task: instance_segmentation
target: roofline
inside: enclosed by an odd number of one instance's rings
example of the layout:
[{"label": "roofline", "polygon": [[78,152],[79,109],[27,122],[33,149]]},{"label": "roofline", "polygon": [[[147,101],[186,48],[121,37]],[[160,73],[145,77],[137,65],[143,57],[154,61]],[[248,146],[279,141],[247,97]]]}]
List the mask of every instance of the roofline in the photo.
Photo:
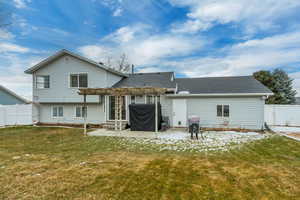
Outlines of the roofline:
[{"label": "roofline", "polygon": [[225,96],[270,96],[274,94],[272,93],[209,93],[205,94],[170,94],[165,96],[172,97],[206,97],[210,96],[214,97]]},{"label": "roofline", "polygon": [[156,72],[134,72],[133,74],[131,73],[127,73],[130,75],[137,75],[152,74],[166,74],[167,73],[174,74],[174,71],[165,71],[159,72],[160,71]]},{"label": "roofline", "polygon": [[217,76],[213,77],[215,76],[201,77],[185,77],[175,78],[175,80],[178,79],[205,79],[210,78],[208,79],[215,78],[232,78],[247,77],[253,77],[253,75],[243,75],[241,76]]},{"label": "roofline", "polygon": [[18,95],[14,92],[8,89],[1,85],[0,84],[0,89],[4,90],[5,91],[11,95],[27,104],[28,104],[30,103],[31,102],[26,99]]},{"label": "roofline", "polygon": [[89,63],[98,67],[102,69],[110,72],[117,75],[124,77],[128,77],[129,76],[121,72],[119,72],[104,65],[102,65],[92,60],[77,54],[72,52],[65,49],[63,49],[48,57],[32,67],[24,71],[25,73],[30,74],[40,69],[45,65],[56,59],[61,56],[65,54],[67,54],[81,60]]}]

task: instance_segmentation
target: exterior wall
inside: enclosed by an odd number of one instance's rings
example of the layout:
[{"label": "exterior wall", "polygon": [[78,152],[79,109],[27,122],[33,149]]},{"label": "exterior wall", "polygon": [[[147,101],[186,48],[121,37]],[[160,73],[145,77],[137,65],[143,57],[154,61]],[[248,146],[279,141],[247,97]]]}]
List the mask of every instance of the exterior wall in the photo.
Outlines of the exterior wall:
[{"label": "exterior wall", "polygon": [[160,98],[161,103],[162,115],[163,116],[169,117],[170,126],[172,126],[173,122],[173,113],[172,108],[173,110],[172,105],[172,99],[169,98],[164,95],[163,94]]},{"label": "exterior wall", "polygon": [[[236,128],[257,129],[261,129],[264,125],[264,100],[260,97],[218,97],[192,97],[187,99],[187,117],[191,115],[196,115],[200,117],[200,125],[206,127],[220,128],[221,127]],[[217,105],[230,105],[230,117],[217,117]],[[229,123],[226,127],[224,124],[227,120]],[[173,126],[177,126],[174,123]]]},{"label": "exterior wall", "polygon": [[10,94],[5,91],[1,90],[0,91],[0,105],[9,105],[24,104],[24,102]]},{"label": "exterior wall", "polygon": [[[39,107],[39,122],[44,123],[51,123],[55,124],[59,123],[72,124],[80,124],[84,123],[84,119],[82,118],[76,118],[75,115],[75,107],[83,104],[40,104]],[[96,124],[100,124],[105,122],[105,115],[104,108],[103,104],[87,104],[87,123]],[[52,115],[52,107],[55,106],[63,106],[64,115],[63,117],[53,118]]]},{"label": "exterior wall", "polygon": [[[50,103],[80,103],[83,101],[83,97],[77,94],[78,90],[77,88],[70,88],[70,74],[75,73],[88,73],[88,88],[99,88],[110,87],[121,79],[122,77],[113,74],[97,67],[96,67],[89,63],[80,60],[69,55],[65,55],[42,68],[37,71],[33,74],[33,98],[35,102]],[[36,89],[35,78],[38,75],[50,75],[50,89]],[[96,103],[99,102],[99,98],[96,96],[87,96],[87,102],[92,102]]]}]

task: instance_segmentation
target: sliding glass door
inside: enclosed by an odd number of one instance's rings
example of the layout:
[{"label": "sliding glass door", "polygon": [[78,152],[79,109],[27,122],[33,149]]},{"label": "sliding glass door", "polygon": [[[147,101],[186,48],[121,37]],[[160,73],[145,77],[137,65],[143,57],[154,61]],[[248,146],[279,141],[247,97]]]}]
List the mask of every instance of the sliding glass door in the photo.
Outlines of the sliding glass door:
[{"label": "sliding glass door", "polygon": [[[115,98],[116,100],[115,96],[109,96],[109,120],[115,120]],[[122,120],[126,120],[126,100],[125,96],[122,96],[123,101],[121,102],[123,102],[122,109]]]}]

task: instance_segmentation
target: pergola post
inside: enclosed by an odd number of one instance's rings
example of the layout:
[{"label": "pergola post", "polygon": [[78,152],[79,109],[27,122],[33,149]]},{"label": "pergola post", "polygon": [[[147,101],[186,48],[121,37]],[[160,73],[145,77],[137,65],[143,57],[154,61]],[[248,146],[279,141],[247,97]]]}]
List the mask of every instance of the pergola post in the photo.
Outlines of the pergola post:
[{"label": "pergola post", "polygon": [[119,97],[117,96],[115,96],[115,130],[118,130],[118,126],[117,128],[118,124],[118,107]]},{"label": "pergola post", "polygon": [[119,111],[119,129],[121,132],[122,128],[122,113],[123,101],[123,97],[121,96],[119,96],[119,109],[118,107]]},{"label": "pergola post", "polygon": [[84,111],[86,112],[83,113],[84,121],[84,135],[87,135],[87,123],[86,122],[87,114],[86,99],[86,94],[84,94]]},{"label": "pergola post", "polygon": [[158,130],[158,107],[157,96],[155,96],[155,131],[157,134]]}]

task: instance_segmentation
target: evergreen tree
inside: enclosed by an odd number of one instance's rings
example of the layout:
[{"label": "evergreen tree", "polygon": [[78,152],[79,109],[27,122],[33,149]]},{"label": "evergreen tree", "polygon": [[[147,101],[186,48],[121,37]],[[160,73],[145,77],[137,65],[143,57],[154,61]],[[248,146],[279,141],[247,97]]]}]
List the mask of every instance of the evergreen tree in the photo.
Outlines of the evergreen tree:
[{"label": "evergreen tree", "polygon": [[295,98],[296,92],[293,88],[292,85],[293,79],[290,78],[286,72],[280,69],[276,69],[272,72],[268,71],[259,71],[254,73],[253,76],[271,90],[274,94],[274,95],[269,97],[266,101],[267,104],[290,104],[295,102]]}]

